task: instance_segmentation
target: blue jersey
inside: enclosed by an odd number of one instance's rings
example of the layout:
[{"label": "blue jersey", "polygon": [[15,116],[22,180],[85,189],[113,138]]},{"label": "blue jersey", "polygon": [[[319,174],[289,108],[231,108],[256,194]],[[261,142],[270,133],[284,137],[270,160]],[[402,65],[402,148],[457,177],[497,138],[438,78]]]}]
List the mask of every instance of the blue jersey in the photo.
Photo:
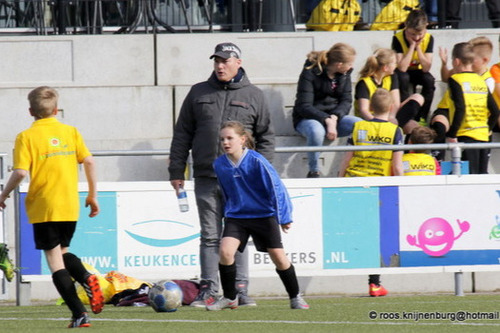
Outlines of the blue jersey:
[{"label": "blue jersey", "polygon": [[291,202],[287,191],[273,166],[260,154],[253,150],[245,149],[243,155],[235,165],[226,155],[222,155],[214,161],[214,168],[225,199],[224,212],[225,217],[240,219],[262,218],[275,216],[279,224],[286,224],[292,222],[291,214],[292,210]]}]

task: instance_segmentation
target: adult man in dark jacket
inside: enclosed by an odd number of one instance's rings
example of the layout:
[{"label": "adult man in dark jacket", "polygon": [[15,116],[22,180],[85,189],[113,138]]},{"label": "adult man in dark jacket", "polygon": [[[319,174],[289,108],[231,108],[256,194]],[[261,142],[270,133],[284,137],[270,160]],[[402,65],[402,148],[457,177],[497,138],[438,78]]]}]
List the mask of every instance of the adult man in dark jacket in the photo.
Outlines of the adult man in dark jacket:
[{"label": "adult man in dark jacket", "polygon": [[[219,140],[219,131],[223,122],[233,120],[241,122],[252,134],[255,140],[257,150],[271,162],[274,152],[274,134],[270,120],[270,115],[261,90],[250,83],[243,68],[240,49],[234,43],[221,43],[216,46],[215,53],[209,58],[214,59],[214,71],[208,80],[194,85],[184,100],[175,128],[170,150],[169,172],[171,184],[176,191],[184,185],[184,173],[190,149],[192,150],[195,193],[201,227],[200,250],[201,280],[200,293],[191,306],[203,307],[213,301],[213,297],[218,291],[219,243],[222,230],[222,195],[212,165],[215,159],[223,153]],[[247,294],[248,278],[248,254],[245,252],[236,256],[237,274],[236,285],[239,292],[239,305],[257,305]]]}]

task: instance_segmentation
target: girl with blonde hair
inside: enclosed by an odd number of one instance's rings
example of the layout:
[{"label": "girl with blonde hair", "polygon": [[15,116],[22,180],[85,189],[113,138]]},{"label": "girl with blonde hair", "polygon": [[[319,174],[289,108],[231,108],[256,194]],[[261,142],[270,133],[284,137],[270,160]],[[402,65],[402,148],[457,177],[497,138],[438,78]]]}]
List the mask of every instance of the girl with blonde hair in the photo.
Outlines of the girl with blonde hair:
[{"label": "girl with blonde hair", "polygon": [[[325,138],[331,141],[351,134],[354,123],[362,119],[349,115],[352,104],[352,83],[351,79],[352,65],[355,59],[356,52],[350,45],[343,43],[336,43],[327,51],[314,51],[309,53],[305,64],[299,78],[295,103],[293,110],[293,121],[294,127],[306,140],[307,146],[321,146]],[[308,178],[316,178],[320,175],[318,166],[319,152],[308,152],[309,167]]]},{"label": "girl with blonde hair", "polygon": [[355,115],[367,120],[373,119],[373,111],[370,105],[370,100],[375,91],[379,88],[383,88],[390,91],[394,101],[394,105],[390,115],[390,121],[400,126],[406,134],[410,133],[418,124],[414,119],[424,102],[423,97],[419,94],[414,94],[404,101],[400,102],[399,82],[395,70],[397,65],[395,51],[388,49],[382,48],[375,51],[372,55],[368,57],[364,66],[360,72],[360,78],[355,88]]},{"label": "girl with blonde hair", "polygon": [[283,245],[280,231],[287,233],[292,225],[292,205],[287,190],[273,166],[259,153],[251,149],[251,136],[240,122],[230,121],[223,124],[220,131],[220,141],[224,154],[217,158],[213,165],[224,199],[224,228],[220,248],[220,256],[219,269],[223,294],[212,303],[206,305],[206,309],[210,311],[217,311],[228,308],[233,309],[238,308],[238,293],[236,287],[236,281],[237,269],[235,261],[235,253],[244,251],[251,235],[256,250],[262,252],[267,252],[276,267],[276,271],[283,283],[288,294],[291,309],[306,310],[310,308],[307,302],[302,298],[294,266],[287,257]]}]

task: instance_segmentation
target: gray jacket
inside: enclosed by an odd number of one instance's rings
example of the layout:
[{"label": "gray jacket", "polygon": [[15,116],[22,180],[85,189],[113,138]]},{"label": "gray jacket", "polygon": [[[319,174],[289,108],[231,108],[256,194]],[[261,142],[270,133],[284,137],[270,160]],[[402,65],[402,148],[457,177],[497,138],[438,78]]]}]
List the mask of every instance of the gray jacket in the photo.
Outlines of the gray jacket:
[{"label": "gray jacket", "polygon": [[274,132],[270,120],[270,114],[261,90],[250,83],[246,75],[238,82],[224,83],[219,82],[213,72],[211,76],[207,81],[196,84],[190,90],[183,103],[175,128],[170,150],[170,161],[169,166],[170,180],[184,179],[184,173],[190,148],[192,150],[193,164],[193,177],[216,177],[212,165],[215,159],[223,153],[220,143],[219,136],[220,127],[224,121],[235,120],[241,122],[253,135],[256,145],[256,150],[272,162],[274,151]]}]

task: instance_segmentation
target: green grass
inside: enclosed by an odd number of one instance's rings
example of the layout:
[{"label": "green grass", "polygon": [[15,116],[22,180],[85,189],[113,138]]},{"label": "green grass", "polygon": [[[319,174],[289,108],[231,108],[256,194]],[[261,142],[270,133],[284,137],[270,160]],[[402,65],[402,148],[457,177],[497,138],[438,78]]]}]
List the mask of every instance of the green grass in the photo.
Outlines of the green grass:
[{"label": "green grass", "polygon": [[[323,332],[441,332],[498,332],[500,328],[500,319],[471,319],[464,321],[422,319],[418,321],[410,319],[369,319],[370,311],[376,311],[378,316],[385,312],[389,316],[403,316],[404,312],[455,314],[459,311],[465,311],[470,313],[485,312],[495,313],[500,311],[500,296],[492,294],[470,294],[463,297],[448,295],[390,296],[381,298],[359,297],[334,297],[306,298],[312,308],[308,311],[291,310],[287,299],[258,299],[258,307],[247,307],[217,312],[210,312],[197,308],[183,307],[173,313],[156,313],[149,307],[114,307],[108,304],[100,315],[92,315],[92,327],[84,330],[95,332],[139,332],[143,333],[156,332],[194,332],[198,333],[219,332],[255,333],[280,332],[306,332],[310,333]],[[69,321],[69,312],[65,306],[50,305],[22,307],[1,305],[0,310],[0,332],[67,332],[66,326]]]}]

